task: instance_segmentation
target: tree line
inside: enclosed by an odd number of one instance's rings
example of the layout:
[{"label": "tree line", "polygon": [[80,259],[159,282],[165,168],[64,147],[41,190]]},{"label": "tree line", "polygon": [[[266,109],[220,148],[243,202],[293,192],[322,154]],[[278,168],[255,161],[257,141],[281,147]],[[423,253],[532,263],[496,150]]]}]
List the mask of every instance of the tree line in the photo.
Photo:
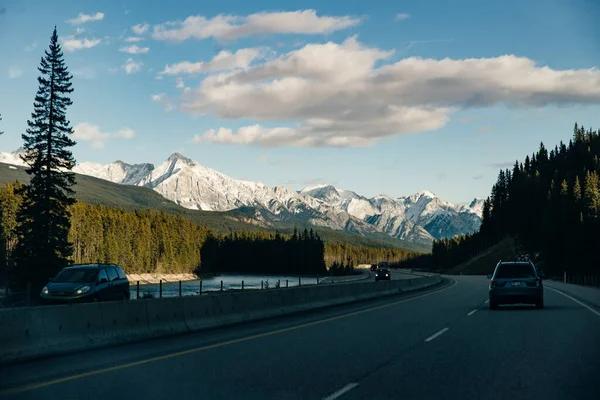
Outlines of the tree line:
[{"label": "tree line", "polygon": [[484,201],[482,223],[478,233],[447,239],[437,240],[433,243],[432,254],[421,259],[429,259],[431,265],[443,270],[468,260],[508,236],[514,237],[522,249],[530,254],[539,252],[541,256],[540,263],[548,274],[560,276],[565,271],[570,274],[600,274],[600,252],[596,249],[600,238],[600,134],[596,131],[579,126],[575,123],[573,136],[568,144],[561,142],[549,151],[542,142],[537,151],[522,161],[516,161],[512,169],[501,170],[488,198]]},{"label": "tree line", "polygon": [[311,228],[310,232],[306,229],[301,233],[294,229],[294,233],[288,236],[277,233],[272,234],[261,232],[237,232],[226,235],[218,235],[210,234],[201,248],[201,266],[200,271],[213,272],[261,273],[274,274],[326,274],[326,268],[324,259],[325,245],[322,239]]}]

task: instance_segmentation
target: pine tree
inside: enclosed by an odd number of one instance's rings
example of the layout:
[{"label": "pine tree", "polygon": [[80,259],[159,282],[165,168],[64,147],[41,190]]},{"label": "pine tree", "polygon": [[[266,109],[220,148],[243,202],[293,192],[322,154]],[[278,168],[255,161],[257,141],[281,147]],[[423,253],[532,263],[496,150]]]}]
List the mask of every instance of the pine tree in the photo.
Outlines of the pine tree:
[{"label": "pine tree", "polygon": [[576,175],[573,187],[573,195],[576,202],[578,202],[581,200],[582,196],[582,190],[579,178],[580,177]]},{"label": "pine tree", "polygon": [[586,214],[590,219],[596,218],[600,216],[600,179],[597,173],[594,170],[593,172],[587,171],[585,181],[584,189],[584,193],[583,197],[585,206]]},{"label": "pine tree", "polygon": [[68,96],[73,90],[70,75],[65,64],[55,27],[48,48],[38,68],[41,75],[38,79],[39,86],[34,103],[34,111],[28,123],[28,128],[23,136],[25,153],[22,158],[28,167],[26,172],[30,175],[30,183],[24,187],[24,200],[18,216],[19,228],[19,244],[15,250],[15,254],[21,278],[32,282],[36,286],[44,283],[67,263],[67,259],[72,253],[72,247],[68,240],[70,223],[68,207],[74,203],[74,192],[75,176],[70,171],[76,163],[69,148],[76,144],[70,137],[72,130],[70,122],[66,117],[66,110],[72,103]]}]

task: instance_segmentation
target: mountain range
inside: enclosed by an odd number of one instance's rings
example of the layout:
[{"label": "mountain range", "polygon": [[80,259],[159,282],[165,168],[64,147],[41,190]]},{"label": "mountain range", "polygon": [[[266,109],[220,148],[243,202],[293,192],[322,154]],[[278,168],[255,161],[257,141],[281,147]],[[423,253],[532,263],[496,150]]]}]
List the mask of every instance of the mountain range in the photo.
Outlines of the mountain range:
[{"label": "mountain range", "polygon": [[[281,223],[299,223],[366,236],[371,236],[384,233],[392,237],[423,245],[430,245],[433,240],[477,231],[481,223],[482,199],[475,199],[469,204],[453,204],[443,200],[430,191],[421,191],[410,196],[395,198],[381,194],[370,199],[348,190],[342,190],[330,185],[322,185],[297,191],[280,186],[271,187],[259,182],[237,180],[200,164],[178,153],[174,153],[165,161],[157,166],[147,163],[131,165],[121,161],[104,164],[85,162],[76,165],[73,171],[79,174],[87,175],[119,184],[150,188],[164,197],[188,209],[210,211],[236,211],[244,214],[261,225],[275,228]],[[14,165],[23,166],[20,149],[9,153],[0,153],[0,162]]]}]

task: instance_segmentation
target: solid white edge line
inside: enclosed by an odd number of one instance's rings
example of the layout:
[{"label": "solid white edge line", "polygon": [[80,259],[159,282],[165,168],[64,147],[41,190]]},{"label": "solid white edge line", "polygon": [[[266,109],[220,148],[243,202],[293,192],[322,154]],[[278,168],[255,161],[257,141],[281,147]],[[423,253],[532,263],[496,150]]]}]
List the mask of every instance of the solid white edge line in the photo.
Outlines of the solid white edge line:
[{"label": "solid white edge line", "polygon": [[425,342],[429,342],[434,339],[441,335],[450,329],[447,327],[445,328],[444,328],[433,335],[426,339],[425,338]]},{"label": "solid white edge line", "polygon": [[358,386],[358,383],[350,383],[345,386],[337,391],[326,397],[322,400],[332,400],[336,399],[340,397],[347,392]]},{"label": "solid white edge line", "polygon": [[587,305],[572,297],[571,296],[564,293],[563,292],[556,289],[552,288],[548,286],[545,286],[545,288],[552,290],[568,298],[582,306],[586,308],[593,313],[600,317],[600,312],[597,311]]},{"label": "solid white edge line", "polygon": [[485,304],[489,303],[489,299],[485,301]]},{"label": "solid white edge line", "polygon": [[466,315],[469,316],[470,316],[474,314],[477,310],[478,309],[475,309],[471,311]]}]

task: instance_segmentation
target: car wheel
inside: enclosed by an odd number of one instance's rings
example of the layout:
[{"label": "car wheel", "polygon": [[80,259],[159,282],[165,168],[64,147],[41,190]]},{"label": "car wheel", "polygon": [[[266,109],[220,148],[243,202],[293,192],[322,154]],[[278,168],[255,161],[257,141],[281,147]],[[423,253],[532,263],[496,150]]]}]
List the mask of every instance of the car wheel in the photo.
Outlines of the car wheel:
[{"label": "car wheel", "polygon": [[544,302],[543,298],[539,300],[536,303],[536,308],[539,309],[543,309],[544,307]]},{"label": "car wheel", "polygon": [[495,301],[490,300],[489,303],[489,309],[494,310],[496,310],[498,307],[498,303]]},{"label": "car wheel", "polygon": [[126,292],[124,293],[123,294],[121,298],[122,301],[128,301],[129,299],[127,294]]},{"label": "car wheel", "polygon": [[92,302],[96,303],[100,301],[99,297],[98,296],[94,296],[92,300]]}]

